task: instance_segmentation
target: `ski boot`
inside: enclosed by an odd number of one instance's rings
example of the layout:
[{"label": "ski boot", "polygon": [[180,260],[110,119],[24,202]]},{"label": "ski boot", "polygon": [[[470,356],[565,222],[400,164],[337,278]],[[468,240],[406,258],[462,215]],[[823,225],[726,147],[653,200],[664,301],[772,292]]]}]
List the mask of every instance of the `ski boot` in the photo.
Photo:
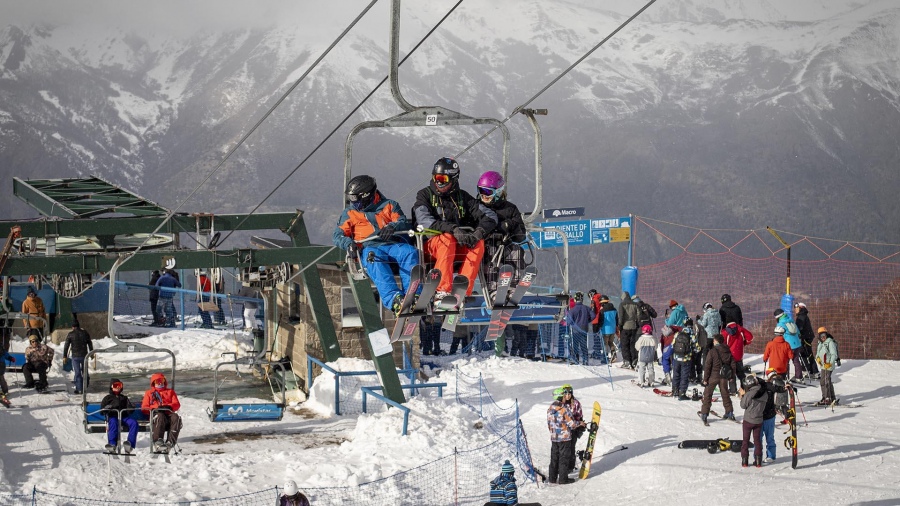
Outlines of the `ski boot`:
[{"label": "ski boot", "polygon": [[132,445],[128,442],[127,441],[123,443],[123,449],[126,454],[130,454],[131,453],[133,449]]},{"label": "ski boot", "polygon": [[702,398],[701,397],[698,392],[698,389],[696,388],[693,389],[693,394],[691,398],[692,401],[698,401]]},{"label": "ski boot", "polygon": [[110,453],[111,454],[116,452],[116,446],[112,444],[106,444],[104,448],[106,453]]},{"label": "ski boot", "polygon": [[696,412],[704,424],[705,426],[709,426],[708,419],[708,415],[706,414],[704,414],[700,411]]},{"label": "ski boot", "polygon": [[755,467],[760,468],[762,467],[762,457],[760,456],[755,456],[754,459],[754,463]]},{"label": "ski boot", "polygon": [[726,412],[724,416],[723,415],[723,419],[728,420],[734,421],[736,422],[735,416],[734,416],[733,412]]},{"label": "ski boot", "polygon": [[680,394],[677,399],[680,401],[684,401],[691,400],[691,398],[686,395],[686,391],[681,391]]},{"label": "ski boot", "polygon": [[745,467],[749,467],[748,457],[742,457],[742,467],[747,468]]}]

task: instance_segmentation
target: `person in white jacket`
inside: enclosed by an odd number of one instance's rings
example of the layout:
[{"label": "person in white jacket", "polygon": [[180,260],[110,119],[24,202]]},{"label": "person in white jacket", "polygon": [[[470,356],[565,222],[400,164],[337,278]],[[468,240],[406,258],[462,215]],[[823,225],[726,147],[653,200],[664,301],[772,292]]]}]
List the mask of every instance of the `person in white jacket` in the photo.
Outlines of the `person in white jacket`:
[{"label": "person in white jacket", "polygon": [[644,387],[651,387],[655,381],[655,375],[654,366],[657,343],[656,339],[652,336],[652,327],[649,325],[644,325],[641,330],[641,334],[635,344],[635,349],[637,350],[638,366],[638,378],[639,386]]}]

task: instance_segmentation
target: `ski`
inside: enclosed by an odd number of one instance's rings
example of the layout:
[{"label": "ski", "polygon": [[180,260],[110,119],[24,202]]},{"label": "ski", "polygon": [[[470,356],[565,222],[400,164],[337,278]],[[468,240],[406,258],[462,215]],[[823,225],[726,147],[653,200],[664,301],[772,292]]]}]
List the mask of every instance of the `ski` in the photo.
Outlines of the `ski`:
[{"label": "ski", "polygon": [[653,391],[656,394],[665,397],[670,397],[673,395],[672,391],[663,390],[658,388],[654,388]]},{"label": "ski", "polygon": [[390,342],[395,342],[396,340],[407,341],[411,339],[418,328],[418,324],[421,319],[425,315],[442,277],[439,269],[432,269],[426,273],[422,290],[411,311],[408,315],[402,315],[398,318],[397,325],[401,326],[401,330],[395,341],[393,335]]},{"label": "ski", "polygon": [[589,427],[589,431],[586,448],[580,456],[582,457],[582,465],[579,474],[579,479],[586,479],[589,475],[592,459],[592,455],[601,418],[601,406],[596,400],[593,404],[593,411],[591,421]]},{"label": "ski", "polygon": [[[448,302],[451,296],[446,297],[441,305],[441,309],[447,311],[453,311],[453,313],[446,315],[441,329],[454,332],[464,309],[466,294],[468,290],[469,281],[466,276],[458,275],[454,275],[451,292],[453,300]],[[452,303],[452,306],[448,305]]]},{"label": "ski", "polygon": [[[711,410],[710,410],[709,414],[716,417],[716,418],[720,418],[725,419],[715,411]],[[743,423],[735,419],[733,420],[731,419],[727,419],[734,422],[738,424],[742,424]]]},{"label": "ski", "polygon": [[403,324],[406,320],[405,316],[410,312],[410,309],[415,301],[415,297],[419,287],[422,283],[422,279],[424,275],[424,268],[420,265],[415,265],[410,272],[410,282],[408,290],[401,303],[401,308],[396,320],[394,328],[391,335],[391,342],[396,342],[399,338],[403,328]]},{"label": "ski", "polygon": [[787,412],[787,417],[786,417],[790,427],[790,436],[787,437],[784,442],[785,447],[791,450],[792,454],[792,461],[791,465],[792,469],[796,469],[798,461],[798,450],[796,410],[796,399],[794,389],[792,384],[789,384],[785,387],[789,395],[789,400],[790,406]]},{"label": "ski", "polygon": [[[532,285],[535,277],[537,274],[537,270],[533,265],[525,268],[518,283],[509,295],[505,305],[498,310],[492,309],[488,332],[485,340],[489,341],[498,339],[505,329],[516,308]],[[495,302],[502,297],[500,288],[498,285],[498,294],[495,294]]]},{"label": "ski", "polygon": [[[485,341],[496,341],[504,331],[505,325],[503,325],[501,320],[504,306],[509,295],[509,287],[515,270],[513,266],[505,264],[500,267],[498,276],[497,289],[494,295],[491,305],[490,321]],[[487,305],[488,301],[487,296],[485,300]]]}]

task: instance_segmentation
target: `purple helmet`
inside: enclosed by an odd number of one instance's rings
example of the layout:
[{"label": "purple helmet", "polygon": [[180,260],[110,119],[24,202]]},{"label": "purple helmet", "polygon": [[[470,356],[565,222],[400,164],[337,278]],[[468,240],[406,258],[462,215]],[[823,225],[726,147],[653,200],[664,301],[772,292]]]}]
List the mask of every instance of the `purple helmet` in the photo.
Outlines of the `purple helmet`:
[{"label": "purple helmet", "polygon": [[484,196],[491,197],[491,202],[503,198],[505,192],[505,181],[501,174],[495,171],[487,171],[482,174],[478,181],[477,186],[478,194]]}]

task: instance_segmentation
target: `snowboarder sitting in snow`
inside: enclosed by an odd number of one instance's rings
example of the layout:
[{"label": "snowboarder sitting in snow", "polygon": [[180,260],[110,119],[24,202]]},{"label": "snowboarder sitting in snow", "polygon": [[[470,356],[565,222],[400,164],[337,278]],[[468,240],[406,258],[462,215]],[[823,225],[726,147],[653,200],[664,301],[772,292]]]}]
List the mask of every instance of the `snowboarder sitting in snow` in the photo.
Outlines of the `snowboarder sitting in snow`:
[{"label": "snowboarder sitting in snow", "polygon": [[517,489],[516,479],[514,475],[515,469],[508,459],[502,465],[500,475],[491,481],[490,486],[490,500],[487,505],[499,504],[506,505],[514,505],[518,504]]},{"label": "snowboarder sitting in snow", "polygon": [[[51,365],[55,352],[52,348],[41,343],[40,335],[33,333],[29,337],[30,344],[25,351],[26,361],[22,370],[25,380],[24,388],[34,388],[40,393],[48,388],[47,373]],[[38,373],[39,379],[35,382],[33,376],[34,371]]]},{"label": "snowboarder sitting in snow", "polygon": [[554,400],[547,412],[547,422],[551,437],[551,457],[548,476],[550,483],[556,483],[563,484],[572,483],[576,480],[569,479],[568,475],[571,470],[569,466],[574,457],[574,445],[575,441],[572,436],[572,431],[577,425],[570,409],[563,401],[565,394],[563,388],[558,388],[553,391]]},{"label": "snowboarder sitting in snow", "polygon": [[[359,258],[367,273],[375,285],[384,307],[393,311],[395,315],[399,315],[404,295],[409,288],[411,269],[418,264],[418,252],[410,243],[394,239],[394,233],[409,230],[410,226],[399,204],[385,197],[378,189],[375,179],[367,175],[361,175],[353,178],[348,182],[345,193],[348,204],[341,215],[333,232],[333,245]],[[394,277],[394,266],[399,272],[403,287],[398,287]],[[360,242],[368,238],[374,238],[364,243]]]},{"label": "snowboarder sitting in snow", "polygon": [[279,506],[310,506],[310,503],[306,496],[299,491],[296,483],[292,480],[288,480],[285,485],[284,490],[284,494],[280,497]]},{"label": "snowboarder sitting in snow", "polygon": [[[155,410],[151,417],[153,452],[166,453],[177,444],[177,439],[182,426],[181,417],[176,413],[180,407],[180,402],[174,390],[169,388],[165,376],[161,373],[154,373],[150,379],[151,388],[146,391],[143,398],[141,410],[147,415],[151,415],[151,410]],[[168,436],[164,441],[163,436],[167,432]]]},{"label": "snowboarder sitting in snow", "polygon": [[101,400],[102,414],[107,417],[107,431],[108,443],[105,448],[110,454],[116,450],[119,438],[122,423],[129,429],[127,439],[123,444],[124,453],[130,453],[135,446],[139,426],[137,421],[130,416],[134,407],[127,396],[123,394],[124,385],[120,380],[113,378],[110,383],[109,393]]}]

